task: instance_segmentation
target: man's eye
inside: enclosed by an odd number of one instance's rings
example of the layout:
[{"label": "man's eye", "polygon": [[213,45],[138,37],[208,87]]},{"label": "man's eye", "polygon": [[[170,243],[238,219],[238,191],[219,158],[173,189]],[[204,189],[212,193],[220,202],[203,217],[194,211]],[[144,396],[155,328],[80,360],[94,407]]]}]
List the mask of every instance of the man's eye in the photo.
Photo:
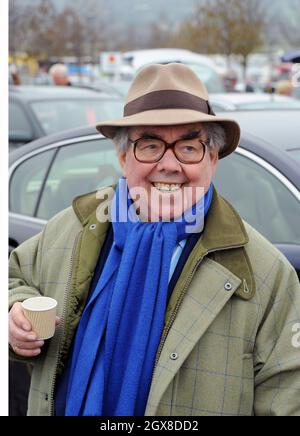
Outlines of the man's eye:
[{"label": "man's eye", "polygon": [[147,144],[143,144],[140,146],[140,150],[146,150],[150,151],[158,149],[158,144],[153,143],[149,143]]},{"label": "man's eye", "polygon": [[194,146],[190,145],[187,145],[183,147],[182,150],[182,151],[192,153],[190,152],[195,152],[196,150]]}]

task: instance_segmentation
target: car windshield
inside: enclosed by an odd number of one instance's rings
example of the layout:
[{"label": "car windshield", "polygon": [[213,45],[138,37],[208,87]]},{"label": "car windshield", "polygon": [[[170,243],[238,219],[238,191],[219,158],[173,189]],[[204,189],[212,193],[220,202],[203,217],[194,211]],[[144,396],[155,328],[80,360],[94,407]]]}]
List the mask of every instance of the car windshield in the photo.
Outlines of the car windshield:
[{"label": "car windshield", "polygon": [[208,66],[199,64],[189,63],[185,63],[188,67],[192,69],[197,76],[205,85],[209,93],[224,93],[225,91],[223,83],[221,79],[218,75],[214,70],[214,69]]},{"label": "car windshield", "polygon": [[98,99],[81,99],[75,100],[56,100],[32,102],[30,105],[34,113],[46,134],[55,133],[64,130],[86,125],[93,125],[101,120],[118,118],[122,116],[123,104],[121,100]]},{"label": "car windshield", "polygon": [[289,98],[282,100],[274,100],[271,98],[269,99],[270,100],[245,103],[239,103],[236,105],[238,109],[253,110],[260,110],[279,109],[277,110],[284,109],[300,109],[300,101],[295,100],[291,98]]}]

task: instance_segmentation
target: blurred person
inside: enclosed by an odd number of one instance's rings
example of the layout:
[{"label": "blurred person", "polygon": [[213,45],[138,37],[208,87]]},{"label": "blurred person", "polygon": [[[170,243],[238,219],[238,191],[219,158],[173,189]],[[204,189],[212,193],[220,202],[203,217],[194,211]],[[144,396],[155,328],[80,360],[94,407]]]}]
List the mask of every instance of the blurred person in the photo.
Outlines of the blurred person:
[{"label": "blurred person", "polygon": [[251,80],[252,79],[246,79],[245,86],[245,92],[249,93],[253,93],[255,92],[255,88]]},{"label": "blurred person", "polygon": [[[50,220],[41,232],[12,251],[10,262],[10,290],[9,341],[11,358],[29,362],[33,365],[28,414],[67,416],[118,416],[287,415],[300,415],[300,363],[294,328],[300,321],[300,286],[295,270],[278,250],[240,217],[230,204],[218,195],[211,181],[220,159],[229,158],[239,143],[240,127],[234,120],[216,116],[211,109],[207,90],[192,70],[182,64],[149,65],[140,71],[131,85],[124,107],[124,118],[97,123],[98,132],[115,142],[117,155],[124,174],[116,186],[76,197],[71,206]],[[22,311],[21,302],[26,298],[41,295],[58,299],[58,311],[61,321],[53,338],[46,342],[38,339]]]},{"label": "blurred person", "polygon": [[223,76],[223,81],[225,88],[226,92],[235,92],[236,90],[236,86],[238,82],[238,78],[237,75],[234,70],[228,70]]},{"label": "blurred person", "polygon": [[291,81],[287,80],[281,80],[277,83],[276,88],[276,94],[287,96],[292,96],[294,90]]},{"label": "blurred person", "polygon": [[21,79],[17,66],[15,64],[11,64],[9,67],[9,79],[11,84],[14,85],[21,85],[22,82]]},{"label": "blurred person", "polygon": [[69,80],[67,67],[63,64],[58,63],[51,66],[49,70],[49,73],[55,85],[62,86],[71,86],[71,82]]}]

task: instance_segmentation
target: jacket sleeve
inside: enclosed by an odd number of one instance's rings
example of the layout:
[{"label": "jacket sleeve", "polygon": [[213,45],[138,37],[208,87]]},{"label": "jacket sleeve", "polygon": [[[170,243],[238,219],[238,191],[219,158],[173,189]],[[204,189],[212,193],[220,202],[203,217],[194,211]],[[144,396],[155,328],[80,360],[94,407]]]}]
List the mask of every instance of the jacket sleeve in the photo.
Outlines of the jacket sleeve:
[{"label": "jacket sleeve", "polygon": [[[41,295],[40,286],[41,248],[41,242],[43,233],[41,233],[29,239],[16,248],[11,254],[9,262],[9,311],[15,302],[21,302],[28,298]],[[10,352],[10,358],[28,362],[30,359],[15,355],[11,349]]]},{"label": "jacket sleeve", "polygon": [[272,287],[273,291],[267,309],[264,314],[257,336],[254,357],[255,382],[254,403],[254,414],[260,416],[300,416],[300,290],[300,285],[296,273],[290,264],[285,261],[281,265],[272,285],[268,284],[268,277],[265,277],[266,286]]}]

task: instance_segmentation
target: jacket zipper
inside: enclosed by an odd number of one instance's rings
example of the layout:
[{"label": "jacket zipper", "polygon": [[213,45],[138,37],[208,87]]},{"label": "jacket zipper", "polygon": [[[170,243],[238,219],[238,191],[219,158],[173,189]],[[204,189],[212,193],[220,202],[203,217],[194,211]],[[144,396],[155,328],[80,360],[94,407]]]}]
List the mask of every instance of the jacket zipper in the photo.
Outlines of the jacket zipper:
[{"label": "jacket zipper", "polygon": [[202,256],[197,262],[189,275],[187,280],[182,290],[175,306],[174,310],[171,315],[170,319],[164,334],[162,338],[157,352],[154,366],[153,371],[153,375],[156,368],[162,349],[164,345],[169,332],[177,315],[179,309],[181,305],[183,298],[190,283],[195,272],[202,260],[204,256]]},{"label": "jacket zipper", "polygon": [[69,295],[69,289],[71,281],[73,270],[74,255],[78,244],[78,240],[82,233],[82,232],[78,233],[75,239],[74,244],[71,255],[69,272],[67,284],[65,293],[63,301],[63,314],[62,312],[63,325],[59,337],[57,351],[56,356],[55,369],[51,387],[50,396],[50,415],[53,416],[54,414],[54,394],[58,363],[59,359],[61,344],[62,339],[64,336],[65,331],[66,319],[67,303]]},{"label": "jacket zipper", "polygon": [[189,285],[196,270],[202,261],[204,257],[213,252],[222,251],[228,249],[236,248],[240,248],[245,245],[233,245],[229,247],[210,250],[203,254],[201,258],[199,258],[194,267],[189,275],[176,304],[174,310],[171,315],[170,319],[164,334],[162,338],[157,352],[154,366],[152,376],[153,378],[154,373],[164,345],[169,332],[173,324],[183,300],[183,298]]}]

